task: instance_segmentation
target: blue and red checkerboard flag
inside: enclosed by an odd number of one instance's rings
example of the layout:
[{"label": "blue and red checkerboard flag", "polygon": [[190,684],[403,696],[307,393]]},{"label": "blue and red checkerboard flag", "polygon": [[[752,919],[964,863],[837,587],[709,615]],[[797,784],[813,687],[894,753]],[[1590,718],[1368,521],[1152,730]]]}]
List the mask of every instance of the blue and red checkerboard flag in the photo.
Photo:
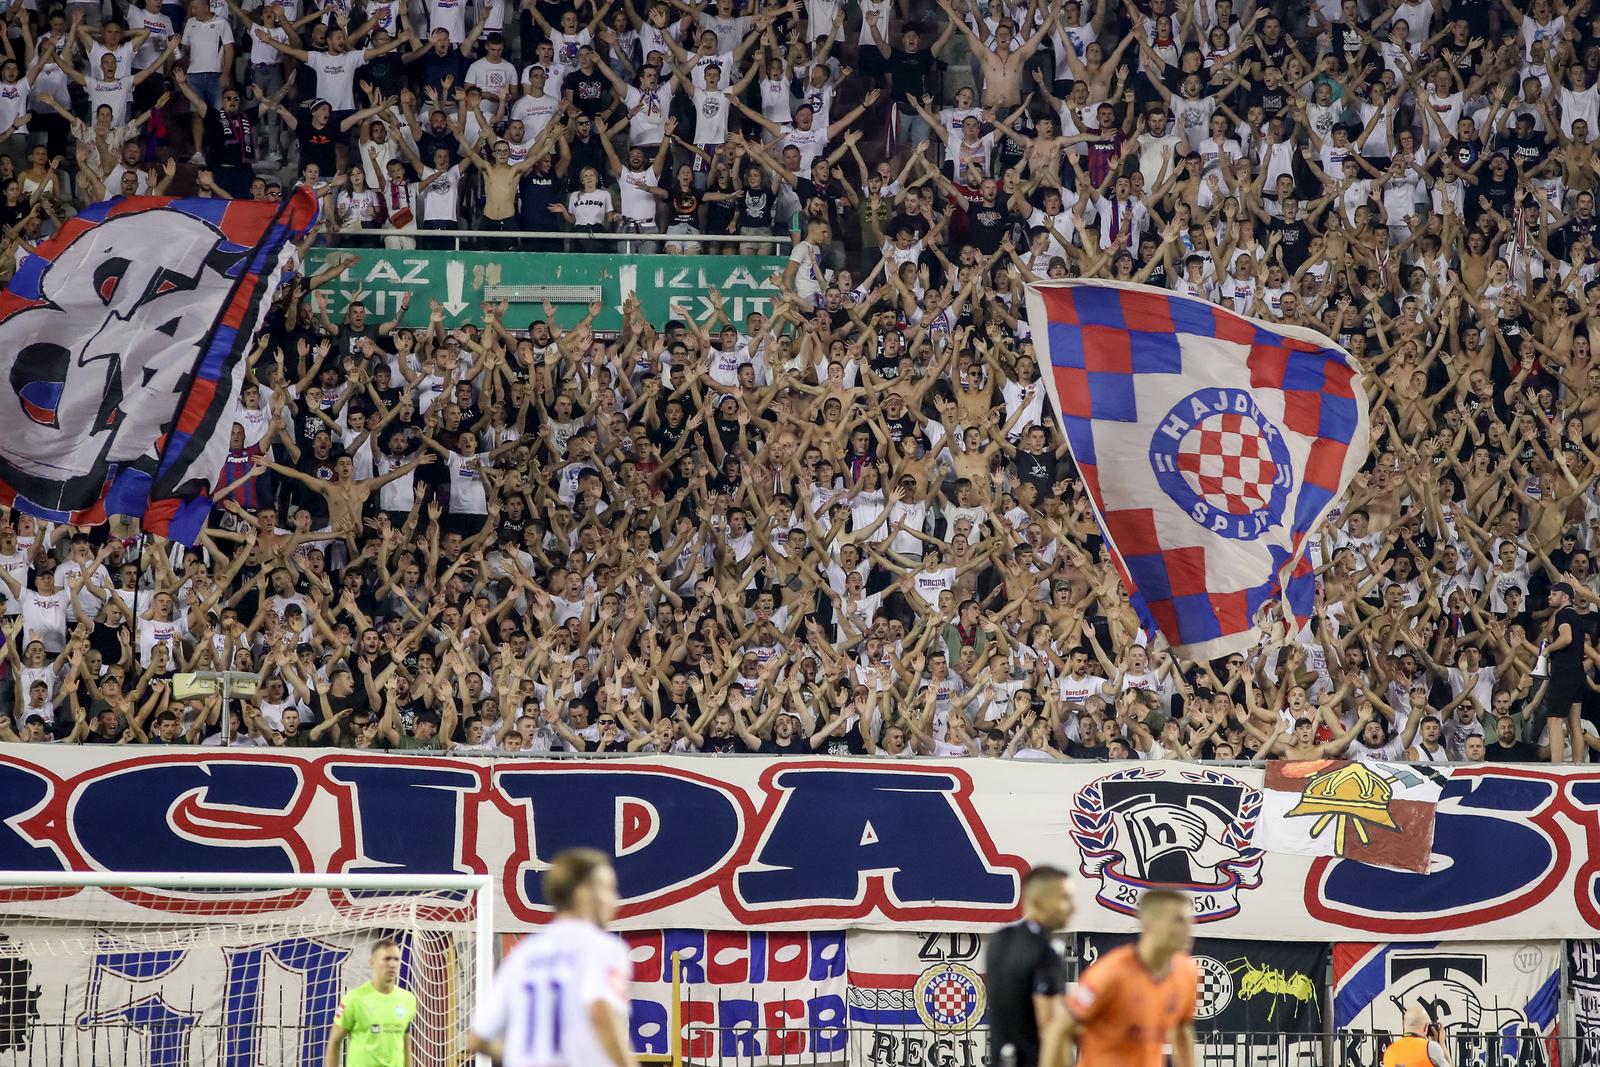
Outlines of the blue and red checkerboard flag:
[{"label": "blue and red checkerboard flag", "polygon": [[1349,355],[1320,333],[1246,318],[1204,301],[1146,286],[1111,282],[1073,281],[1029,286],[1028,309],[1032,333],[1051,371],[1044,376],[1108,545],[1146,628],[1161,631],[1177,654],[1191,658],[1223,656],[1255,644],[1262,610],[1278,601],[1302,624],[1314,610],[1314,575],[1302,549],[1366,459],[1369,444],[1368,409],[1362,374]]},{"label": "blue and red checkerboard flag", "polygon": [[0,299],[0,401],[0,502],[48,520],[84,525],[102,523],[111,515],[137,516],[143,529],[192,545],[209,515],[212,490],[222,469],[250,348],[280,280],[293,261],[293,245],[318,219],[317,199],[303,187],[282,203],[151,197],[121,198],[93,205],[67,222],[21,264]]}]

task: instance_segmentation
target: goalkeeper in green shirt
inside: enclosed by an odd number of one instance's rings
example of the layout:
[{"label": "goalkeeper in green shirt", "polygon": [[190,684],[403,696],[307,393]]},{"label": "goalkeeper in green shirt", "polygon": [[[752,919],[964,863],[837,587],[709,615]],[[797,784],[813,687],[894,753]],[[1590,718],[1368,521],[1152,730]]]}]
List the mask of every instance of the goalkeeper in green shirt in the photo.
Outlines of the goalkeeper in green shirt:
[{"label": "goalkeeper in green shirt", "polygon": [[[383,939],[374,944],[371,955],[372,980],[346,993],[338,1006],[328,1040],[324,1061],[326,1067],[411,1067],[408,1032],[418,1010],[414,994],[398,987],[402,953],[393,940]],[[349,1049],[342,1058],[340,1053],[348,1039]]]}]

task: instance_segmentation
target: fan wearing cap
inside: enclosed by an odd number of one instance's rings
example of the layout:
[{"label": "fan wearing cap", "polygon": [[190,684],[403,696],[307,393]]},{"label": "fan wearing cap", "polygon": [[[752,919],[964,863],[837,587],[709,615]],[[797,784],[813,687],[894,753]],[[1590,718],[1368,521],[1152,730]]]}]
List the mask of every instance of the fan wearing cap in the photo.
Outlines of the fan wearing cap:
[{"label": "fan wearing cap", "polygon": [[1575,592],[1572,585],[1564,581],[1551,586],[1548,603],[1553,612],[1547,623],[1544,650],[1548,658],[1549,679],[1544,711],[1548,723],[1550,760],[1559,763],[1565,753],[1567,733],[1574,739],[1573,754],[1574,762],[1583,762],[1584,747],[1581,743],[1582,700],[1587,687],[1584,660],[1584,646],[1587,629],[1581,616],[1573,607]]},{"label": "fan wearing cap", "polygon": [[265,103],[272,106],[294,134],[298,142],[300,164],[309,181],[314,167],[317,175],[330,175],[335,172],[338,157],[339,139],[345,132],[377,114],[382,108],[378,106],[348,116],[336,125],[332,122],[333,110],[328,100],[316,99],[308,104],[309,121],[295,114],[281,103],[268,99]]}]

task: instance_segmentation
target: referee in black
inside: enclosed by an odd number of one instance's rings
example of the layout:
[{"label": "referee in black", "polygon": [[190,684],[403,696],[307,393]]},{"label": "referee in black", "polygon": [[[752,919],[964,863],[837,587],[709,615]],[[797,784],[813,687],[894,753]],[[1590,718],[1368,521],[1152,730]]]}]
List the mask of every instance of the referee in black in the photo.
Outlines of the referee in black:
[{"label": "referee in black", "polygon": [[1066,975],[1065,963],[1051,943],[1050,934],[1065,928],[1073,912],[1072,883],[1069,875],[1059,868],[1042,866],[1033,868],[1022,883],[1023,920],[999,931],[988,940],[986,982],[989,1001],[991,1061],[996,1067],[1038,1067],[1041,1034],[1062,1007]]}]

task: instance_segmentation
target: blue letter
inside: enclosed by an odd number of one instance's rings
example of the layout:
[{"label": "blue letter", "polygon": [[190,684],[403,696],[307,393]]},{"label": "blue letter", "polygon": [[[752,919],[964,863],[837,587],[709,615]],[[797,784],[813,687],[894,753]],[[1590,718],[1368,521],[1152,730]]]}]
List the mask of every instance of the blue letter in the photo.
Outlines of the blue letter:
[{"label": "blue letter", "polygon": [[166,1001],[158,987],[147,995],[109,1006],[103,1005],[102,983],[108,978],[137,984],[156,981],[167,976],[184,961],[185,949],[139,950],[116,941],[106,934],[98,933],[97,947],[85,996],[85,1007],[75,1023],[81,1028],[92,1026],[126,1026],[141,1034],[145,1048],[144,1062],[151,1067],[187,1067],[190,1033],[200,1014],[175,1010]]},{"label": "blue letter", "polygon": [[647,1000],[633,998],[631,1002],[630,1021],[631,1044],[635,1052],[640,1054],[661,1055],[668,1053],[668,1010],[666,1006]]},{"label": "blue letter", "polygon": [[1488,775],[1452,778],[1444,788],[1436,814],[1433,853],[1448,859],[1448,867],[1425,875],[1377,868],[1354,862],[1336,861],[1327,871],[1322,892],[1326,903],[1391,914],[1401,918],[1426,917],[1508,898],[1536,883],[1548,870],[1555,854],[1546,836],[1526,821],[1554,799],[1555,785],[1550,781]]},{"label": "blue letter", "polygon": [[845,1001],[839,994],[825,994],[809,999],[808,1010],[813,1054],[844,1052],[846,1033],[844,1028],[845,1014]]},{"label": "blue letter", "polygon": [[289,1026],[298,1032],[298,1061],[301,1067],[315,1067],[322,1062],[328,1032],[341,992],[341,970],[350,950],[303,938],[292,938],[246,948],[227,949],[227,971],[224,988],[224,1029],[223,1060],[225,1067],[251,1067],[261,1061],[260,1038],[265,959],[269,956],[281,967],[302,977],[298,1014],[293,1019],[279,1020],[278,1027]]},{"label": "blue letter", "polygon": [[343,866],[347,873],[436,874],[467,873],[460,864],[460,842],[464,797],[481,786],[478,774],[445,764],[437,767],[371,762],[328,765],[324,770],[330,781],[348,786],[360,853]]},{"label": "blue letter", "polygon": [[758,1042],[759,1015],[757,1002],[747,999],[720,1000],[718,1026],[722,1033],[721,1056],[725,1059],[730,1058],[739,1059],[761,1057],[763,1053]]},{"label": "blue letter", "polygon": [[192,799],[205,806],[239,808],[274,815],[286,814],[296,803],[303,782],[296,768],[285,764],[217,760],[155,764],[121,770],[88,782],[79,793],[73,807],[73,832],[84,854],[106,870],[263,874],[295,873],[296,867],[291,850],[263,832],[261,844],[228,844],[199,841],[174,831],[173,812]]},{"label": "blue letter", "polygon": [[675,775],[638,771],[509,768],[496,773],[497,789],[526,810],[530,828],[532,860],[521,873],[522,895],[529,904],[544,908],[539,874],[562,850],[582,846],[593,847],[613,857],[624,902],[639,900],[692,883],[723,865],[739,843],[741,814],[723,790]]},{"label": "blue letter", "polygon": [[885,771],[864,772],[804,768],[779,771],[771,781],[783,793],[758,856],[734,875],[738,899],[750,906],[812,903],[851,904],[865,900],[870,878],[883,877],[892,904],[913,907],[933,904],[1011,906],[1017,900],[1018,878],[1014,871],[991,868],[970,837],[969,827],[953,800],[960,783],[950,774]]},{"label": "blue letter", "polygon": [[24,767],[10,764],[0,764],[0,870],[16,872],[58,872],[65,869],[54,849],[30,840],[17,831],[13,823],[33,812],[50,797],[53,787],[52,781],[43,775]]}]

